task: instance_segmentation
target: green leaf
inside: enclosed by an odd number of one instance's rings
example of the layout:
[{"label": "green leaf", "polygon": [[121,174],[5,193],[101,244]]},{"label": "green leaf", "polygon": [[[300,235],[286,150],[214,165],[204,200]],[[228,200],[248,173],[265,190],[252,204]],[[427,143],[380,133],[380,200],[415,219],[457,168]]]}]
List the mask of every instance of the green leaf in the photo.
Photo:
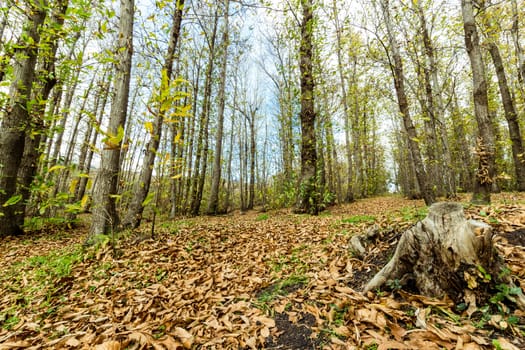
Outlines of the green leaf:
[{"label": "green leaf", "polygon": [[121,124],[118,127],[117,135],[113,135],[109,133],[108,132],[108,137],[106,137],[103,141],[106,146],[106,149],[112,149],[110,150],[118,149],[120,144],[124,137],[124,129]]},{"label": "green leaf", "polygon": [[22,199],[22,195],[14,195],[6,201],[3,205],[3,207],[5,207],[13,205],[17,203]]},{"label": "green leaf", "polygon": [[522,291],[520,287],[512,287],[510,288],[508,293],[511,295],[521,295],[522,293]]},{"label": "green leaf", "polygon": [[143,208],[144,207],[148,205],[153,199],[155,194],[155,192],[150,192],[142,203]]}]

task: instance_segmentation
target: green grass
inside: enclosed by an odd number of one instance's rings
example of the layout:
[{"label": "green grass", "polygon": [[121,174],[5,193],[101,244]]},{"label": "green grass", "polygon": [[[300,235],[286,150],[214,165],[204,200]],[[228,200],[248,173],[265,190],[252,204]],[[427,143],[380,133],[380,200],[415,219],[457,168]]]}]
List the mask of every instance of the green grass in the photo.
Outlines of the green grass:
[{"label": "green grass", "polygon": [[263,308],[267,308],[261,306],[266,306],[278,296],[285,295],[289,293],[289,288],[302,286],[308,284],[308,278],[303,275],[292,275],[287,278],[278,281],[271,286],[266,289],[257,299],[257,305]]},{"label": "green grass", "polygon": [[20,318],[12,311],[14,310],[8,310],[5,312],[0,313],[0,324],[2,329],[8,330],[12,329],[15,326],[20,322]]},{"label": "green grass", "polygon": [[162,222],[159,227],[166,230],[170,232],[170,234],[175,234],[175,235],[180,233],[181,229],[188,228],[195,226],[195,222],[191,220],[183,219],[181,220],[175,220],[177,221],[170,220]]},{"label": "green grass", "polygon": [[36,278],[40,280],[43,279],[52,279],[65,277],[70,275],[72,267],[74,264],[82,260],[82,255],[80,247],[76,247],[73,251],[56,251],[46,255],[30,257],[27,261],[29,267],[33,268],[34,273]]},{"label": "green grass", "polygon": [[355,215],[348,218],[342,219],[342,223],[355,224],[366,223],[370,223],[376,221],[376,217],[372,215]]},{"label": "green grass", "polygon": [[399,213],[404,221],[418,221],[423,219],[427,216],[428,212],[428,208],[424,207],[420,208],[410,207],[404,207],[400,209]]},{"label": "green grass", "polygon": [[[17,302],[13,302],[13,307],[8,310],[0,312],[0,327],[8,330],[17,325],[20,321],[19,315],[22,310],[29,308],[35,310],[40,310],[42,318],[45,318],[57,309],[58,305],[64,301],[63,297],[56,292],[59,290],[62,278],[70,276],[73,268],[77,263],[83,260],[83,253],[81,245],[75,245],[64,249],[52,251],[47,254],[30,257],[22,261],[16,263],[9,267],[5,273],[0,276],[0,284],[2,284],[4,289],[16,294],[15,298]],[[37,306],[32,300],[41,300]]]},{"label": "green grass", "polygon": [[258,215],[255,220],[258,221],[264,221],[269,219],[269,215],[265,213]]},{"label": "green grass", "polygon": [[289,273],[304,273],[308,269],[308,265],[303,261],[301,257],[308,256],[311,254],[307,251],[309,247],[304,244],[302,244],[294,248],[293,247],[291,254],[282,255],[276,260],[271,260],[269,268],[274,272],[280,272],[285,271]]}]

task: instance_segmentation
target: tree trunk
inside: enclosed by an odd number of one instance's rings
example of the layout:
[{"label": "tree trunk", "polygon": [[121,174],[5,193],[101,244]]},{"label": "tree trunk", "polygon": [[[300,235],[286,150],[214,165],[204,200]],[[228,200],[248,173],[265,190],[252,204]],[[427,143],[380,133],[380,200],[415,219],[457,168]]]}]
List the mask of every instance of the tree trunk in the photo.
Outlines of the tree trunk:
[{"label": "tree trunk", "polygon": [[[183,170],[182,163],[185,156],[186,120],[180,119],[170,125],[171,132],[170,149],[171,147],[170,168],[170,195],[171,205],[169,218],[174,219],[178,211],[180,210],[182,202]],[[188,100],[184,99],[183,105],[185,106],[188,104]]]},{"label": "tree trunk", "polygon": [[421,193],[426,205],[432,204],[435,200],[435,195],[433,191],[425,169],[418,142],[417,132],[410,116],[408,99],[405,90],[403,64],[398,45],[393,32],[388,1],[384,0],[381,3],[390,46],[391,53],[393,58],[392,71],[399,108],[401,113],[405,129],[407,133],[408,139],[409,150],[413,159],[417,181],[420,187]]},{"label": "tree trunk", "polygon": [[[229,145],[227,167],[227,190],[225,202],[225,212],[227,213],[231,211],[233,206],[231,203],[233,195],[232,194],[233,190],[232,167],[233,156],[234,142],[236,115],[235,109],[233,110],[231,116],[230,138]],[[238,82],[237,74],[234,78],[233,104],[235,105],[237,104]]]},{"label": "tree trunk", "polygon": [[517,1],[516,0],[512,0],[512,6],[513,24],[511,29],[511,33],[513,38],[516,54],[517,58],[518,58],[517,62],[518,68],[518,78],[521,85],[522,92],[525,88],[525,54],[522,47],[521,47],[519,35],[519,17]]},{"label": "tree trunk", "polygon": [[155,102],[159,105],[155,113],[155,118],[151,137],[146,147],[142,168],[139,179],[134,188],[134,195],[122,224],[122,228],[137,228],[141,223],[144,207],[143,203],[146,198],[150,188],[152,175],[156,156],[162,133],[163,123],[167,112],[170,107],[166,107],[167,102],[160,98],[165,91],[170,91],[173,72],[173,66],[177,45],[180,35],[180,31],[184,8],[184,0],[177,0],[173,16],[173,21],[166,59],[161,72],[162,80],[160,86],[160,90],[157,94],[159,100]]},{"label": "tree trunk", "polygon": [[489,51],[496,70],[500,92],[505,113],[504,114],[507,121],[510,137],[512,144],[512,152],[513,158],[518,191],[525,191],[525,151],[523,145],[518,116],[512,96],[508,85],[503,63],[498,46],[492,40],[489,44]]},{"label": "tree trunk", "polygon": [[[39,162],[43,151],[40,146],[42,135],[46,132],[45,117],[45,110],[47,101],[51,91],[57,82],[55,70],[55,63],[59,37],[63,34],[62,28],[65,16],[68,6],[68,0],[62,0],[57,4],[53,11],[50,23],[42,35],[41,40],[43,46],[38,53],[41,59],[37,66],[37,72],[38,80],[36,80],[32,92],[32,99],[40,102],[35,105],[34,110],[31,111],[30,116],[32,122],[25,137],[25,143],[23,156],[18,173],[18,193],[23,198],[17,203],[15,211],[16,219],[18,227],[23,227],[26,212],[26,208],[31,195],[30,188],[37,171]],[[48,29],[53,27],[53,31]]]},{"label": "tree trunk", "polygon": [[301,36],[299,52],[300,64],[301,100],[301,109],[300,113],[301,127],[301,169],[299,197],[295,207],[295,212],[302,213],[307,213],[315,215],[319,213],[320,196],[318,192],[317,175],[317,159],[315,123],[316,116],[314,102],[314,94],[315,84],[313,74],[313,30],[314,26],[313,5],[313,0],[301,0],[303,16],[301,24]]},{"label": "tree trunk", "polygon": [[229,0],[225,0],[224,7],[224,25],[222,42],[223,54],[221,65],[218,102],[218,117],[214,158],[211,187],[210,196],[208,204],[207,213],[209,215],[214,215],[218,213],[219,209],[219,186],[221,181],[222,159],[222,149],[223,139],[224,119],[225,99],[226,80],[228,59],[229,37]]},{"label": "tree trunk", "polygon": [[192,186],[191,205],[190,213],[194,216],[199,215],[203,193],[207,167],[209,123],[210,103],[213,81],[214,64],[216,52],[215,52],[218,16],[217,9],[214,15],[214,21],[211,35],[208,42],[209,52],[209,61],[206,71],[204,87],[203,105],[199,122],[199,131],[198,135],[194,174],[194,178]]},{"label": "tree trunk", "polygon": [[29,110],[25,107],[30,105],[31,90],[35,76],[35,68],[38,55],[38,45],[40,41],[40,31],[46,17],[46,3],[42,2],[34,5],[29,11],[27,22],[25,23],[21,41],[14,57],[13,78],[9,93],[10,99],[0,127],[0,217],[0,236],[5,236],[11,234],[20,234],[22,230],[15,219],[15,207],[11,204],[16,204],[15,195],[17,183],[17,177],[24,151],[26,133],[30,123]]},{"label": "tree trunk", "polygon": [[[103,99],[102,101],[98,119],[92,122],[100,126],[104,117],[104,113],[105,109],[109,96],[111,82],[114,76],[111,73],[106,81],[101,81],[101,90],[100,94],[103,94]],[[86,173],[89,174],[91,170],[91,166],[93,157],[99,134],[96,130],[91,141],[88,146],[88,151],[85,162],[85,166],[84,168]],[[85,194],[88,182],[88,177],[82,177],[79,182],[78,191],[76,195],[77,200],[81,200]],[[94,111],[95,116],[97,113],[97,108]],[[87,208],[83,208],[83,210],[87,210]]]},{"label": "tree trunk", "polygon": [[241,123],[241,130],[239,133],[239,155],[240,173],[239,177],[240,199],[240,207],[242,213],[247,209],[247,203],[245,186],[246,182],[247,174],[247,161],[248,157],[247,146],[247,122],[245,117]]},{"label": "tree trunk", "polygon": [[121,0],[119,30],[116,55],[115,94],[111,106],[108,132],[110,139],[105,144],[102,153],[102,162],[97,181],[97,186],[94,193],[92,222],[88,239],[92,241],[96,235],[112,233],[116,228],[119,222],[115,205],[117,190],[122,140],[117,140],[116,144],[110,140],[118,136],[119,130],[123,130],[126,121],[130,83],[131,68],[132,64],[133,39],[134,0]]},{"label": "tree trunk", "polygon": [[[502,261],[493,245],[493,232],[491,226],[479,221],[467,220],[464,215],[462,203],[440,202],[431,206],[427,217],[402,234],[392,258],[368,283],[363,290],[366,292],[377,289],[388,283],[396,281],[402,286],[409,284],[415,286],[420,294],[441,298],[448,294],[456,304],[460,303],[465,295],[466,290],[468,294],[470,289],[475,289],[477,284],[480,288],[484,285],[475,280],[481,270],[491,275],[492,289],[500,282],[514,284],[508,276],[500,280]],[[525,306],[525,299],[522,294],[518,299],[520,307]]]},{"label": "tree trunk", "polygon": [[184,193],[184,201],[182,205],[183,211],[184,213],[188,213],[191,208],[191,198],[192,182],[194,174],[193,173],[193,159],[195,140],[196,130],[196,126],[197,100],[196,95],[197,97],[199,92],[200,70],[200,66],[199,62],[196,62],[196,69],[195,75],[193,81],[193,104],[192,109],[195,113],[190,117],[188,119],[189,139],[187,143],[187,150],[186,152],[187,156],[187,160],[185,164],[186,172],[186,183]]},{"label": "tree trunk", "polygon": [[477,154],[479,158],[478,168],[474,185],[474,190],[472,198],[472,203],[490,203],[490,197],[492,185],[494,180],[495,164],[495,153],[494,132],[492,123],[490,119],[488,105],[487,84],[485,76],[485,69],[478,36],[473,10],[472,0],[463,0],[461,1],[465,38],[465,42],[471,65],[473,80],[473,87],[474,109],[478,127],[478,131]]},{"label": "tree trunk", "polygon": [[337,5],[337,1],[333,0],[333,8],[335,25],[336,35],[336,45],[338,69],[340,83],[342,95],[341,99],[343,104],[345,133],[345,145],[347,161],[347,185],[345,201],[350,202],[354,201],[353,188],[353,171],[352,152],[350,136],[351,128],[350,117],[350,110],[348,104],[348,99],[346,86],[346,82],[343,69],[342,49],[341,38],[342,32],[341,34],[342,29],[339,22]]},{"label": "tree trunk", "polygon": [[[69,186],[72,179],[70,178],[73,162],[74,151],[77,145],[76,141],[79,137],[79,128],[83,117],[86,113],[86,109],[85,111],[87,100],[92,98],[90,93],[94,83],[95,76],[93,76],[88,87],[84,92],[82,99],[82,103],[78,111],[69,140],[67,144],[66,156],[64,162],[65,168],[60,172],[60,176],[55,187],[58,192],[68,192]],[[74,198],[70,197],[70,201],[74,201]],[[53,208],[52,212],[55,212],[57,208]]]},{"label": "tree trunk", "polygon": [[[130,149],[130,141],[133,139],[132,134],[133,130],[138,133],[141,132],[132,126],[137,122],[132,118],[127,118],[123,140],[123,145],[119,159],[119,168],[121,171],[121,177],[119,181],[118,191],[122,193],[125,192],[124,186],[132,187],[131,186],[136,173],[134,165],[134,157],[137,152],[135,151],[138,147],[138,142],[133,142]],[[135,87],[132,95],[131,102],[128,103],[128,115],[133,115],[137,102],[140,89]],[[126,157],[129,153],[130,157]]]},{"label": "tree trunk", "polygon": [[423,8],[420,2],[417,2],[417,11],[419,15],[421,23],[421,32],[427,60],[425,70],[425,74],[427,78],[426,93],[429,106],[429,112],[432,116],[434,123],[434,127],[437,127],[436,134],[439,130],[439,138],[441,142],[441,149],[438,149],[438,152],[442,151],[443,156],[441,162],[441,171],[447,197],[451,197],[455,196],[456,188],[453,171],[451,167],[452,163],[450,150],[447,133],[443,116],[445,109],[443,105],[443,99],[440,92],[438,76],[438,64],[436,60],[435,50],[432,42]]},{"label": "tree trunk", "polygon": [[[62,107],[60,124],[58,128],[59,130],[56,140],[55,140],[53,152],[50,161],[49,168],[59,163],[63,163],[61,160],[61,154],[60,156],[64,136],[67,122],[69,117],[75,91],[79,81],[80,68],[73,73],[72,81],[71,85],[67,87],[67,92],[63,101]],[[69,76],[67,80],[71,79]]]},{"label": "tree trunk", "polygon": [[250,167],[249,190],[249,197],[248,202],[247,209],[254,209],[255,193],[255,184],[256,162],[256,132],[255,128],[256,120],[256,114],[257,108],[255,108],[250,111],[250,118],[249,122],[250,126]]},{"label": "tree trunk", "polygon": [[419,98],[423,117],[425,144],[427,161],[426,162],[427,174],[428,178],[433,180],[436,191],[434,191],[437,196],[441,196],[444,194],[443,190],[444,184],[442,180],[443,174],[439,167],[438,152],[438,147],[434,103],[433,92],[430,79],[429,68],[416,57],[415,60],[416,69],[420,86],[419,88],[424,91],[424,98]]},{"label": "tree trunk", "polygon": [[[3,38],[4,32],[8,22],[9,16],[9,11],[12,5],[10,5],[1,9],[0,10],[2,14],[2,18],[0,24],[0,49],[4,54],[0,56],[0,82],[4,80],[7,65],[9,64],[11,57],[11,52],[6,52],[5,47],[5,43],[2,38]],[[1,104],[0,107],[4,107]]]},{"label": "tree trunk", "polygon": [[[8,21],[9,15],[9,11],[11,7],[5,7],[1,9],[0,8],[2,19],[1,17],[0,26],[0,46],[3,50],[4,48],[4,43],[2,42],[3,34],[4,36],[4,31],[6,27]],[[1,82],[3,80],[1,79],[0,79]],[[12,4],[9,5],[12,6]]]}]

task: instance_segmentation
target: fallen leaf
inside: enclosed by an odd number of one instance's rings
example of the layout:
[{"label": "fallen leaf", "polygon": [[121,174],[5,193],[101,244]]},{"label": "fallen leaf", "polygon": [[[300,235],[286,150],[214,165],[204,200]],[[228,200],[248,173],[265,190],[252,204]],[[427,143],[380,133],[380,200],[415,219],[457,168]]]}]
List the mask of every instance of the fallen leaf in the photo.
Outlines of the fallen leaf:
[{"label": "fallen leaf", "polygon": [[119,350],[121,349],[121,345],[120,342],[114,341],[108,341],[101,344],[95,346],[94,350]]},{"label": "fallen leaf", "polygon": [[184,347],[184,348],[189,349],[192,347],[194,341],[194,337],[189,332],[184,329],[180,327],[175,327],[175,328],[172,333],[175,337],[179,338],[182,343]]}]

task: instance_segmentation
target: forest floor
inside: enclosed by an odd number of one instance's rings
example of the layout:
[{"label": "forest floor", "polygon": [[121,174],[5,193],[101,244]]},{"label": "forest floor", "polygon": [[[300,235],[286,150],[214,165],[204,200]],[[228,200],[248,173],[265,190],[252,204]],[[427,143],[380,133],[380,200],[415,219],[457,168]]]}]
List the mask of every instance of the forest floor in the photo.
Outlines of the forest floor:
[{"label": "forest floor", "polygon": [[[402,232],[426,215],[424,203],[391,196],[368,199],[330,208],[317,217],[293,214],[286,210],[183,219],[158,223],[154,237],[149,236],[150,224],[117,240],[108,239],[94,248],[82,249],[88,225],[72,229],[47,229],[20,237],[10,237],[0,243],[0,350],[26,348],[41,349],[260,349],[525,349],[525,314],[495,300],[464,311],[447,299],[432,299],[395,289],[376,290],[365,295],[361,292],[364,285],[390,258]],[[497,247],[522,287],[525,283],[525,194],[495,194],[491,206],[464,206],[467,217],[485,221],[493,226],[496,232]],[[359,259],[348,249],[350,236],[365,232],[374,225],[380,232],[379,238],[369,247],[364,259]]]}]

